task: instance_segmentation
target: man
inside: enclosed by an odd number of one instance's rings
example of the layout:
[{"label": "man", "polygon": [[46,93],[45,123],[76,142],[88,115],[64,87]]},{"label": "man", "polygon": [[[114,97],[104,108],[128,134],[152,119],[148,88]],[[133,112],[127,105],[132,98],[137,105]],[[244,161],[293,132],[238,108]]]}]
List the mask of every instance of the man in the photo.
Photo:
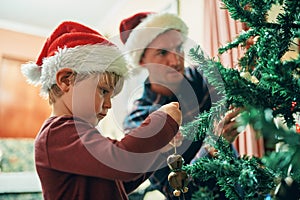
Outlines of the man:
[{"label": "man", "polygon": [[[129,130],[138,126],[149,114],[168,102],[176,101],[180,103],[183,116],[183,125],[193,120],[202,112],[210,109],[212,102],[212,95],[215,91],[207,83],[198,70],[194,67],[185,67],[183,45],[186,39],[188,32],[188,28],[184,22],[175,15],[167,13],[159,13],[142,12],[125,19],[121,22],[120,27],[121,39],[124,44],[130,59],[132,65],[137,66],[144,67],[148,70],[149,74],[144,84],[144,91],[142,97],[138,99],[134,102],[135,107],[125,119],[124,124],[125,130]],[[152,174],[150,180],[152,189],[158,189],[169,199],[179,199],[173,196],[172,190],[169,186],[167,178],[170,171],[168,167],[166,166]],[[180,147],[177,148],[177,153],[182,154],[186,164],[190,163],[202,146],[202,141],[191,141],[184,139]],[[224,125],[222,134],[230,143],[234,140],[238,134],[235,128],[233,119],[238,115],[239,110],[235,110],[223,118],[229,122]],[[191,182],[189,186],[190,189],[188,193],[184,194],[186,199],[191,198],[192,193],[197,190],[197,186],[194,187]]]}]

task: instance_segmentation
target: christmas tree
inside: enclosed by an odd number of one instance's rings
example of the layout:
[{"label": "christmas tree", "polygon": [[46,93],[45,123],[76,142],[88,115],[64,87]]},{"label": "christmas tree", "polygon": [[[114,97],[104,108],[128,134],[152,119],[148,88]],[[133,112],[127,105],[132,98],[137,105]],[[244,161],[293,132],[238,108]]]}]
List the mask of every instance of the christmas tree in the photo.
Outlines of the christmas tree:
[{"label": "christmas tree", "polygon": [[[183,134],[196,140],[204,139],[218,150],[215,158],[200,158],[196,163],[183,167],[192,177],[205,181],[211,178],[215,178],[221,190],[225,191],[227,199],[300,199],[300,136],[299,131],[300,93],[300,69],[299,44],[294,43],[300,39],[300,0],[223,0],[224,9],[227,9],[234,20],[238,20],[246,24],[249,29],[243,32],[233,41],[224,46],[219,48],[219,53],[222,54],[231,49],[245,47],[243,56],[237,60],[239,65],[238,69],[224,67],[218,58],[207,58],[199,46],[190,50],[190,55],[201,67],[209,82],[218,89],[223,98],[212,107],[209,111],[199,115],[197,119],[184,126]],[[231,104],[244,109],[238,120],[238,125],[241,131],[246,125],[252,126],[258,137],[263,137],[269,146],[282,145],[275,151],[268,152],[261,158],[244,156],[237,158],[232,154],[228,142],[214,135],[214,125]],[[276,22],[268,22],[267,18],[269,10],[275,5],[281,6],[281,11],[276,18]],[[212,193],[200,187],[198,192],[193,195],[195,199],[213,199]],[[293,44],[298,47],[297,57],[287,60],[283,58]],[[243,191],[242,196],[237,187]]]}]

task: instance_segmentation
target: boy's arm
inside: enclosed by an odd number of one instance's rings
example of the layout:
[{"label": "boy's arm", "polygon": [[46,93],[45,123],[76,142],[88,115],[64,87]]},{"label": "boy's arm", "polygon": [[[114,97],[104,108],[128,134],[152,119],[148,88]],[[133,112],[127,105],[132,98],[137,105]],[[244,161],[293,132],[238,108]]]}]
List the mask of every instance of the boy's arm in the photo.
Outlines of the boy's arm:
[{"label": "boy's arm", "polygon": [[134,129],[141,125],[141,124],[149,115],[151,113],[159,108],[158,106],[152,105],[140,105],[143,103],[138,101],[137,100],[135,109],[130,112],[125,118],[123,123],[123,127],[126,132],[126,133],[131,131],[130,130]]},{"label": "boy's arm", "polygon": [[[178,124],[168,115],[162,112],[155,112],[149,116],[142,126],[134,130],[133,133],[126,136],[121,141],[111,140],[102,136],[95,128],[91,127],[85,122],[78,120],[73,124],[66,125],[62,130],[56,129],[52,130],[51,133],[38,140],[37,145],[37,151],[47,151],[48,158],[38,159],[37,165],[47,167],[49,165],[54,169],[82,175],[93,176],[109,179],[130,180],[138,178],[142,173],[147,172],[148,168],[158,161],[162,162],[165,158],[160,155],[159,149],[168,143],[178,131]],[[46,149],[38,149],[43,147],[42,142],[45,142]],[[154,135],[152,131],[158,129]],[[157,129],[159,123],[162,127]],[[35,156],[39,157],[39,153]],[[43,160],[45,162],[38,162]]]}]

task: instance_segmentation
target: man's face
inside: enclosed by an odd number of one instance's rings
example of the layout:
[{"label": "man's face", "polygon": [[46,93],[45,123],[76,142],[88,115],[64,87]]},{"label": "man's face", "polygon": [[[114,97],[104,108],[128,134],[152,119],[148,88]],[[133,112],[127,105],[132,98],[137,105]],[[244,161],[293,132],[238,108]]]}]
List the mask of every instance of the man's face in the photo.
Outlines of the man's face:
[{"label": "man's face", "polygon": [[149,72],[149,77],[152,82],[160,83],[168,85],[172,84],[176,84],[180,82],[183,78],[182,74],[184,73],[184,54],[182,44],[183,46],[183,38],[182,34],[178,31],[174,30],[170,30],[161,34],[152,41],[145,50],[144,55],[141,61],[141,65],[147,68]]}]

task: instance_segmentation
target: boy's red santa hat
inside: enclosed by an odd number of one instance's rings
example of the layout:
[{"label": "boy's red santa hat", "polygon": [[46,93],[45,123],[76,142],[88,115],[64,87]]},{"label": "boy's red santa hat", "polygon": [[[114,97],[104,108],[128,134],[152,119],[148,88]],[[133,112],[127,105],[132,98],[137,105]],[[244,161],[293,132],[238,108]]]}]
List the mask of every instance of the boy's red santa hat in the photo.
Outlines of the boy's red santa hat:
[{"label": "boy's red santa hat", "polygon": [[41,85],[41,95],[47,97],[49,91],[56,82],[56,72],[63,68],[71,68],[77,73],[92,73],[113,72],[124,77],[128,71],[125,59],[121,52],[117,47],[117,46],[109,41],[98,32],[81,24],[75,22],[65,21],[58,26],[46,41],[36,62],[30,62],[21,66],[21,71],[27,78],[28,82],[34,85]]},{"label": "boy's red santa hat", "polygon": [[188,28],[184,21],[180,19],[177,15],[169,13],[140,12],[121,21],[119,29],[121,41],[125,44],[125,48],[128,52],[130,56],[131,61],[133,65],[139,65],[142,55],[145,49],[157,36],[167,31],[172,29],[180,31],[183,35],[187,36],[188,32]]}]

